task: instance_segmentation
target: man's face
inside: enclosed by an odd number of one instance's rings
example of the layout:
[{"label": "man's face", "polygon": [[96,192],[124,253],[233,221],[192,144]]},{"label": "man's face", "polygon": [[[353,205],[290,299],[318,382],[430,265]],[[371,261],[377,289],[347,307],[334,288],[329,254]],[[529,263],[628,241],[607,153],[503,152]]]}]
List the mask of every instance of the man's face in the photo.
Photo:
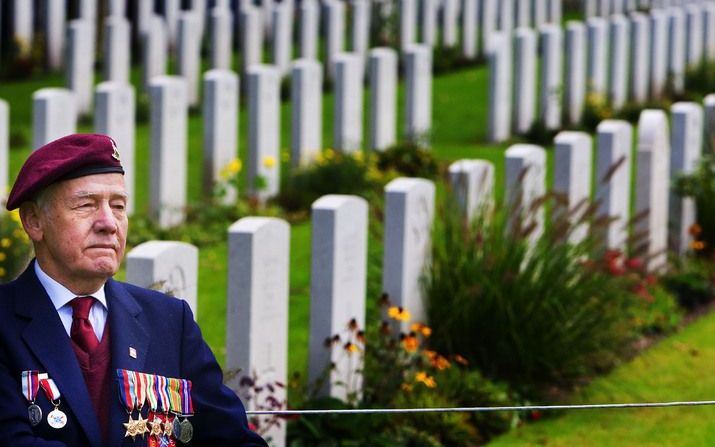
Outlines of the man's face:
[{"label": "man's face", "polygon": [[[128,223],[126,213],[127,196],[122,175],[117,173],[86,176],[61,182],[51,186],[38,206],[33,206],[33,211],[23,213],[26,230],[35,243],[38,261],[45,272],[75,293],[91,293],[118,270],[124,253]],[[88,288],[94,288],[96,284],[100,285],[93,290],[83,290]]]}]

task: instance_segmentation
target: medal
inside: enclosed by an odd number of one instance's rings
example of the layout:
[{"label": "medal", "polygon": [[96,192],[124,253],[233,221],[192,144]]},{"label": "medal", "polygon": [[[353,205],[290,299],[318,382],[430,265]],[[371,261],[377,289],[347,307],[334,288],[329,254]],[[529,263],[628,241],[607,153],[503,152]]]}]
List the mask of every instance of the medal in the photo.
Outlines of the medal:
[{"label": "medal", "polygon": [[128,414],[128,421],[123,424],[126,430],[125,434],[125,438],[131,436],[133,440],[137,436],[136,429],[136,422],[132,417],[132,413],[134,409],[135,399],[135,378],[131,371],[120,369],[117,370],[119,389],[119,396],[121,402],[126,409]]},{"label": "medal", "polygon": [[154,385],[155,394],[157,398],[157,408],[162,414],[157,414],[155,415],[161,422],[160,428],[162,429],[161,434],[157,436],[159,442],[159,446],[166,447],[173,447],[176,445],[173,436],[173,422],[169,414],[171,407],[168,386],[168,381],[166,377],[158,375],[154,377],[155,382]]},{"label": "medal", "polygon": [[136,388],[135,405],[139,413],[138,418],[135,422],[135,435],[141,435],[143,439],[145,434],[149,432],[149,430],[147,426],[148,420],[144,420],[142,416],[141,411],[147,396],[147,375],[139,372],[134,372]]},{"label": "medal", "polygon": [[36,426],[42,421],[42,412],[40,407],[33,402],[35,402],[40,385],[39,375],[39,371],[34,371],[28,370],[26,371],[22,371],[22,390],[23,394],[30,404],[28,408],[28,417],[32,426]]},{"label": "medal", "polygon": [[47,417],[48,423],[53,429],[62,429],[67,423],[67,415],[59,409],[60,403],[60,392],[53,379],[48,378],[40,379],[40,385],[48,398],[54,407],[53,411],[50,412]]},{"label": "medal", "polygon": [[192,381],[185,379],[181,379],[180,383],[181,385],[180,389],[182,397],[181,403],[182,403],[182,414],[184,418],[181,422],[181,432],[179,438],[180,441],[185,444],[190,442],[193,436],[193,427],[188,418],[189,416],[193,415],[193,404],[191,396]]}]

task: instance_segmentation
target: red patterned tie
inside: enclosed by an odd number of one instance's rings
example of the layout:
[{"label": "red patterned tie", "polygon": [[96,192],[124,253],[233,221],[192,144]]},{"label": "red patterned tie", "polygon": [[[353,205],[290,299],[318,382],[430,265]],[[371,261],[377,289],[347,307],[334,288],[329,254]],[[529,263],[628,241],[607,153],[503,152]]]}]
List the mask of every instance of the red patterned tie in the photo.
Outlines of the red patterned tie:
[{"label": "red patterned tie", "polygon": [[73,310],[73,320],[70,333],[72,340],[83,350],[89,354],[100,344],[89,320],[89,313],[92,306],[94,304],[95,298],[88,296],[86,297],[79,297],[72,300],[71,303]]}]

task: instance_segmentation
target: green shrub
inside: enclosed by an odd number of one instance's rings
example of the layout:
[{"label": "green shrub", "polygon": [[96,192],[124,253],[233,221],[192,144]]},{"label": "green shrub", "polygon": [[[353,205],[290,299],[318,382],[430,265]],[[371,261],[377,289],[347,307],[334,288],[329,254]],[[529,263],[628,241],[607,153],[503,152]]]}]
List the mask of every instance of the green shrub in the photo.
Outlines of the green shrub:
[{"label": "green shrub", "polygon": [[688,311],[694,310],[712,301],[715,297],[715,266],[711,263],[698,257],[688,256],[675,258],[672,268],[663,278],[663,285],[676,296],[679,304]]},{"label": "green shrub", "polygon": [[692,174],[678,177],[675,183],[675,189],[678,194],[695,198],[697,210],[697,234],[690,234],[695,238],[691,243],[691,248],[706,258],[715,254],[715,154],[707,153],[702,156],[698,165]]},{"label": "green shrub", "polygon": [[16,277],[25,269],[33,251],[31,244],[21,225],[18,210],[7,213],[0,213],[0,283],[11,281]]},{"label": "green shrub", "polygon": [[403,176],[412,177],[421,177],[431,179],[435,179],[439,174],[439,165],[433,153],[429,149],[422,148],[415,144],[407,142],[403,142],[395,145],[383,151],[375,152],[377,168],[384,173],[391,174],[391,177]]},{"label": "green shrub", "polygon": [[484,212],[468,225],[453,205],[443,211],[444,228],[437,232],[434,240],[432,265],[425,282],[429,320],[434,328],[433,341],[435,348],[445,352],[462,354],[491,378],[507,382],[526,397],[541,397],[542,390],[554,386],[568,386],[611,365],[635,337],[637,328],[632,317],[645,302],[632,291],[643,279],[639,276],[626,275],[620,266],[620,256],[607,251],[600,258],[592,259],[591,254],[596,252],[596,237],[590,236],[576,245],[565,242],[573,227],[558,221],[546,227],[542,236],[530,249],[528,243],[533,227],[524,228],[511,222],[512,211],[498,205],[490,212]]}]

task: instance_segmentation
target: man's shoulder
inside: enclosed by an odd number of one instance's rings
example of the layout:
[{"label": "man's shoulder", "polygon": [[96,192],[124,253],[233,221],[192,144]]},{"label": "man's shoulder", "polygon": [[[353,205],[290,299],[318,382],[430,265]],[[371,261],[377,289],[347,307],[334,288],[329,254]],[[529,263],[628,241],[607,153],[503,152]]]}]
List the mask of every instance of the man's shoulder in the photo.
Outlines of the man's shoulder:
[{"label": "man's shoulder", "polygon": [[110,287],[104,289],[107,293],[121,299],[121,293],[117,294],[112,292],[121,291],[127,294],[144,310],[157,310],[163,313],[170,312],[183,312],[184,305],[182,300],[157,290],[147,288],[120,281],[112,280],[106,284]]}]

